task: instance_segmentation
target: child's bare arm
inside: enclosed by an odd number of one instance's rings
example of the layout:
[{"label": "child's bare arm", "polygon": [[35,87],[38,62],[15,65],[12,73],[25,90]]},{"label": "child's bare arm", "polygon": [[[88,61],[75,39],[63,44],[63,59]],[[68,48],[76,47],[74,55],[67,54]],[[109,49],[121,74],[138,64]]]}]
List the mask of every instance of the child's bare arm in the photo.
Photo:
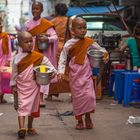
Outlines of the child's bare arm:
[{"label": "child's bare arm", "polygon": [[18,108],[18,97],[17,90],[16,86],[12,86],[11,89],[12,87],[12,91],[14,98],[14,109],[17,110]]},{"label": "child's bare arm", "polygon": [[16,111],[18,108],[18,96],[17,92],[16,81],[18,73],[17,71],[17,67],[14,63],[14,59],[12,65],[12,76],[10,82],[10,84],[14,98],[14,107]]}]

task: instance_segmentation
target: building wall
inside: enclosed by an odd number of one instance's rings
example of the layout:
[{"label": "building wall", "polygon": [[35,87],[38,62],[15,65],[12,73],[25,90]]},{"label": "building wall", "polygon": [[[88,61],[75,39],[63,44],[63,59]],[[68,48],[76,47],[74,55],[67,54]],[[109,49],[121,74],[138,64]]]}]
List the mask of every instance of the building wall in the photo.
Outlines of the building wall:
[{"label": "building wall", "polygon": [[138,6],[139,5],[140,7],[140,0],[121,0],[122,5],[127,5],[125,6],[129,5],[127,6],[131,5],[135,5]]},{"label": "building wall", "polygon": [[2,18],[4,23],[3,31],[4,30],[6,30],[7,22],[7,18],[6,14],[7,8],[7,0],[0,0],[0,18]]},{"label": "building wall", "polygon": [[140,11],[139,13],[140,5],[140,0],[121,0],[121,4],[125,6],[128,6],[133,7],[131,6],[136,7],[134,9],[134,13],[136,17],[140,20]]}]

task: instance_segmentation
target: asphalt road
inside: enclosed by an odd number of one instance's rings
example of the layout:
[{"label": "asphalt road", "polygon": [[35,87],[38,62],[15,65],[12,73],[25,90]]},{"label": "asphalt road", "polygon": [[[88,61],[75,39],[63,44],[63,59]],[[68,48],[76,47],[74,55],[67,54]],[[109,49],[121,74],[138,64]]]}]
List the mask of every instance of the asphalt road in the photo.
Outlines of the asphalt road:
[{"label": "asphalt road", "polygon": [[[62,94],[57,98],[53,98],[53,101],[46,101],[46,106],[45,108],[41,108],[41,116],[40,118],[35,120],[34,125],[38,133],[38,135],[34,136],[26,136],[26,140],[139,140],[140,138],[140,125],[138,124],[128,124],[126,123],[130,115],[131,116],[140,116],[140,110],[139,108],[129,107],[124,107],[120,104],[118,104],[111,98],[105,97],[101,100],[97,100],[97,106],[95,114],[92,115],[92,119],[95,125],[94,129],[90,130],[85,129],[83,130],[75,130],[75,126],[76,122],[73,115],[69,114],[68,116],[63,116],[63,114],[67,111],[72,111],[72,106],[69,95],[67,94]],[[17,138],[17,132],[18,128],[17,117],[16,111],[13,108],[13,98],[11,95],[7,95],[4,97],[8,100],[8,104],[0,104],[0,140],[16,140]]]}]

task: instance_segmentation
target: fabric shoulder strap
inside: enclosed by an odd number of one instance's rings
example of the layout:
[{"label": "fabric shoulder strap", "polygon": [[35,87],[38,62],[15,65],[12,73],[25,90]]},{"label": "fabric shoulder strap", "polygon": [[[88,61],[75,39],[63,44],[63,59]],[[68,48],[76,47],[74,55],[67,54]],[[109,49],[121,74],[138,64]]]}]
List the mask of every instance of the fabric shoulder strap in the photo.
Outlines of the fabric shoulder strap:
[{"label": "fabric shoulder strap", "polygon": [[18,73],[21,73],[23,71],[32,64],[34,65],[32,66],[36,66],[40,65],[43,59],[43,54],[39,53],[40,52],[33,51],[33,52],[24,57],[20,62],[19,61],[17,68],[18,66]]},{"label": "fabric shoulder strap", "polygon": [[40,24],[35,27],[32,29],[27,32],[29,32],[33,35],[31,36],[35,36],[40,34],[46,32],[46,30],[54,26],[51,22],[44,18],[42,18]]},{"label": "fabric shoulder strap", "polygon": [[86,38],[81,39],[77,42],[70,48],[69,53],[70,58],[75,57],[75,63],[78,64],[84,64],[85,57],[87,53],[87,48],[93,44],[94,40],[88,37],[84,37]]}]

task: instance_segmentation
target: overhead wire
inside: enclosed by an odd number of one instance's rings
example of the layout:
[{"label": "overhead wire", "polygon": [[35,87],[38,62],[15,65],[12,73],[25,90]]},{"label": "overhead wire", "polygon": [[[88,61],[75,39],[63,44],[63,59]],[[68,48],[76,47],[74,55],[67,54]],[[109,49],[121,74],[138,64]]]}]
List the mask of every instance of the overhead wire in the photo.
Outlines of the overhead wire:
[{"label": "overhead wire", "polygon": [[120,18],[124,25],[129,34],[132,35],[132,33],[126,23],[123,18],[120,14],[115,4],[114,0],[109,0],[111,1],[114,8],[117,14]]}]

